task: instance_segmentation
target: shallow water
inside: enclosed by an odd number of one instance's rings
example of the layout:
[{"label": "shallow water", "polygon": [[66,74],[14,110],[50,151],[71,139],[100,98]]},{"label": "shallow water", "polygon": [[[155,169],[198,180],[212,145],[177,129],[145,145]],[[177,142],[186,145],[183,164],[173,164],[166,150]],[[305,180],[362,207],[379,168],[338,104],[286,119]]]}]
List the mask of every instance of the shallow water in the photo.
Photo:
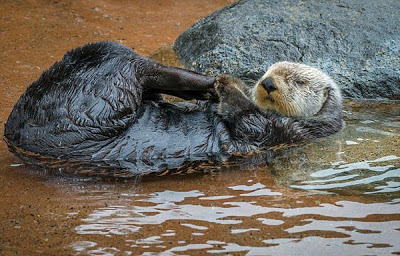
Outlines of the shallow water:
[{"label": "shallow water", "polygon": [[[346,127],[336,135],[309,143],[288,148],[276,148],[265,155],[265,164],[254,166],[250,161],[239,166],[222,168],[211,173],[167,176],[125,180],[119,179],[109,181],[59,173],[26,165],[9,153],[4,141],[0,141],[0,255],[202,255],[206,254],[253,255],[400,255],[400,102],[363,102],[345,101]],[[7,25],[1,32],[11,40],[1,43],[3,63],[8,62],[9,68],[1,67],[3,84],[0,89],[5,97],[1,103],[0,122],[2,126],[13,105],[27,85],[66,50],[89,40],[106,40],[123,37],[122,42],[132,42],[140,52],[148,54],[173,39],[164,37],[172,32],[175,36],[185,28],[172,26],[168,27],[170,12],[156,2],[140,1],[126,3],[126,9],[118,9],[110,1],[102,0],[97,2],[29,3],[30,13],[14,7],[15,3],[7,2],[1,10]],[[185,4],[173,2],[174,12],[180,11],[183,21],[198,16],[202,6],[194,6],[191,12]],[[173,57],[160,50],[152,57],[174,65]],[[20,19],[28,19],[32,27],[22,27],[24,38],[20,38],[21,33],[14,29]],[[212,4],[224,5],[229,1],[212,1],[207,3],[210,13]],[[140,39],[135,35],[147,32],[157,38],[144,36]],[[74,33],[81,35],[87,32],[90,38],[72,37]],[[52,27],[51,18],[64,26]],[[37,36],[43,29],[48,37]],[[129,31],[135,23],[139,31]],[[48,56],[49,52],[56,52],[59,56]],[[21,66],[26,62],[31,63],[29,68]],[[24,59],[26,53],[31,60]],[[166,27],[161,29],[159,23]]]}]

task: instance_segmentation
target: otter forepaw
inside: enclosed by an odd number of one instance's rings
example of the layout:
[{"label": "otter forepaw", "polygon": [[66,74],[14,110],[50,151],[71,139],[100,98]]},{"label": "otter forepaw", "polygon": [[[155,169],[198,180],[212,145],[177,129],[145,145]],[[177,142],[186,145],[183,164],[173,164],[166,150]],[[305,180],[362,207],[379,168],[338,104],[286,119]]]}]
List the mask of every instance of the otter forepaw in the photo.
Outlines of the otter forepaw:
[{"label": "otter forepaw", "polygon": [[245,84],[239,79],[225,75],[220,75],[222,76],[217,77],[214,86],[217,94],[219,98],[219,103],[218,114],[224,117],[229,118],[241,112],[250,110],[254,108],[254,104],[252,102],[245,94],[240,88],[245,88]]},{"label": "otter forepaw", "polygon": [[227,75],[225,75],[223,74],[216,78],[216,81],[214,85],[216,93],[220,99],[226,98],[228,95],[233,94],[234,94],[237,89],[235,86],[233,78]]},{"label": "otter forepaw", "polygon": [[238,98],[241,93],[235,85],[236,84],[234,78],[226,75],[222,75],[217,77],[214,86],[217,94],[219,98],[218,114],[228,119],[235,115],[236,113],[240,111],[235,102]]}]

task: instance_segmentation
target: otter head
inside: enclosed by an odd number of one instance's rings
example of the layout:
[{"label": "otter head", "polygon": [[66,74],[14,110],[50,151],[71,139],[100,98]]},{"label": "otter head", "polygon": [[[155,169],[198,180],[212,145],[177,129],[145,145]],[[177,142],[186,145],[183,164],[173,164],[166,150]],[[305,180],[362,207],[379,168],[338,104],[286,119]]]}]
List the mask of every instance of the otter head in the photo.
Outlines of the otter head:
[{"label": "otter head", "polygon": [[255,103],[262,109],[271,110],[285,116],[306,117],[312,117],[326,112],[330,113],[340,111],[342,102],[340,90],[334,81],[327,75],[316,69],[306,65],[302,64],[287,62],[279,62],[272,65],[257,83],[253,90],[253,95]]}]

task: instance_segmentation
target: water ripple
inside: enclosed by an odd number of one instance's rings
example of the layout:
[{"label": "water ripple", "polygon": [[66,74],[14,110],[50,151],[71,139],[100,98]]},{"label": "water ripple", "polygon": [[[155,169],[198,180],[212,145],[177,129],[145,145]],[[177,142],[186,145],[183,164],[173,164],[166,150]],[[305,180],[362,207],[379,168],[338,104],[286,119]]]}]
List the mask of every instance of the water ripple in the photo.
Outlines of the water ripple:
[{"label": "water ripple", "polygon": [[[334,203],[321,203],[315,206],[296,207],[296,208],[264,206],[258,202],[245,202],[241,201],[221,202],[217,205],[207,206],[193,203],[198,200],[205,194],[198,191],[191,191],[187,193],[172,191],[165,193],[159,192],[150,194],[149,198],[139,200],[152,203],[146,206],[113,206],[97,209],[87,218],[83,220],[87,224],[83,224],[76,228],[78,234],[116,235],[127,236],[134,233],[138,233],[141,228],[152,226],[162,229],[147,238],[130,240],[131,248],[140,248],[148,250],[146,255],[162,254],[171,255],[183,252],[205,252],[213,254],[244,252],[248,255],[287,255],[287,251],[296,251],[298,255],[309,255],[310,250],[323,255],[335,255],[340,247],[341,255],[356,255],[369,254],[384,255],[400,250],[398,239],[400,235],[400,199],[396,199],[386,203],[364,203],[349,201],[338,201]],[[182,230],[188,228],[192,238],[206,235],[220,225],[219,230],[224,230],[223,226],[229,227],[228,231],[233,236],[251,234],[267,234],[274,231],[284,233],[273,238],[262,239],[257,246],[243,245],[237,242],[227,241],[209,240],[205,243],[193,243],[182,245],[176,242],[174,247],[168,246],[168,237],[172,236],[177,239],[182,236]],[[91,256],[90,252],[99,251],[94,242],[87,242],[73,245],[77,252],[85,251]],[[178,232],[168,229],[164,230],[162,227],[178,220],[180,228]],[[369,216],[381,216],[382,221],[369,221]],[[384,216],[392,216],[397,213],[397,219],[389,220]],[[264,225],[248,224],[253,219]],[[270,217],[280,213],[280,220]]]},{"label": "water ripple", "polygon": [[[310,174],[310,177],[315,178],[319,178],[321,179],[308,180],[300,182],[300,184],[294,184],[290,186],[293,188],[308,190],[327,190],[352,187],[353,186],[363,186],[364,194],[379,193],[384,193],[400,191],[400,183],[393,179],[400,179],[399,157],[392,155],[382,157],[374,160],[357,162],[337,165],[332,164],[333,168],[324,169]],[[365,186],[371,183],[374,187],[367,187]],[[384,162],[395,163],[391,164],[383,165]],[[375,166],[377,164],[381,164],[381,165]]]}]

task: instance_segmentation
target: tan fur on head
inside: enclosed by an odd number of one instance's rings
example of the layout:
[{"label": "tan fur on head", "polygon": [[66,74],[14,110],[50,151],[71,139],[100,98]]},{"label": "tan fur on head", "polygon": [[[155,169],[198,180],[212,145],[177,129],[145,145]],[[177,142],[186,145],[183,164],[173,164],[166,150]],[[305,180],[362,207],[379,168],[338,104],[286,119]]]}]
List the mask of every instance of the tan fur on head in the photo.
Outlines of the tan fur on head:
[{"label": "tan fur on head", "polygon": [[[341,107],[341,96],[339,87],[336,84],[329,76],[314,68],[303,64],[288,62],[279,62],[272,65],[257,83],[253,90],[253,95],[255,103],[261,108],[271,110],[285,116],[311,117],[318,114],[327,101],[332,100],[337,102]],[[262,85],[262,81],[269,77],[271,78],[276,88],[277,89],[268,93]],[[328,98],[333,96],[333,100]]]}]

